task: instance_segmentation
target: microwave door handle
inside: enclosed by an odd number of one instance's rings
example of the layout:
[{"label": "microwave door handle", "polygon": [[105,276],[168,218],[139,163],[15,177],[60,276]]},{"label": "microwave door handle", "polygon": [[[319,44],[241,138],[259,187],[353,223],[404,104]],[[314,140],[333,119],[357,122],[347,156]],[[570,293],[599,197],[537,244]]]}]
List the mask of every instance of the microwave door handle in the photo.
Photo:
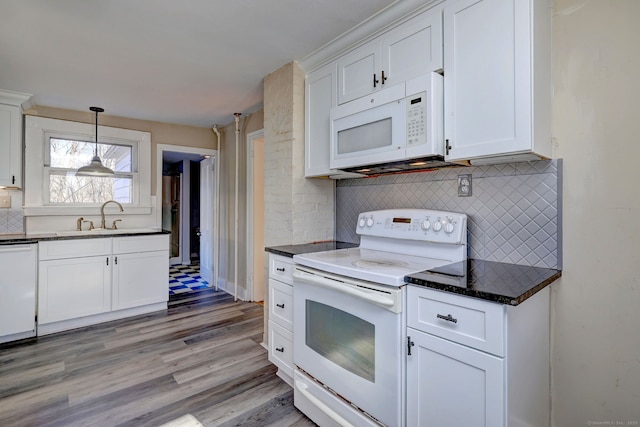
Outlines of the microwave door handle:
[{"label": "microwave door handle", "polygon": [[293,273],[293,278],[305,282],[315,285],[338,291],[381,306],[387,307],[391,307],[394,305],[394,301],[381,295],[366,293],[342,282],[336,281],[323,277],[310,274],[298,270]]},{"label": "microwave door handle", "polygon": [[295,382],[295,386],[298,391],[313,404],[324,413],[332,419],[338,424],[343,427],[354,427],[353,425],[338,414],[317,398],[307,389],[307,385],[297,379]]}]

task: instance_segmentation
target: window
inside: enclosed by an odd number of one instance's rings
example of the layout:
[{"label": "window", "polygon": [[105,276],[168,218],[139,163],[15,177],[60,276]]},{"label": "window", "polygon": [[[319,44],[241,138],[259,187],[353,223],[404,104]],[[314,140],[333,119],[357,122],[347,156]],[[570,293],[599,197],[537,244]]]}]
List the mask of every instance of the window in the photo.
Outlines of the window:
[{"label": "window", "polygon": [[95,215],[100,212],[97,208],[109,199],[118,201],[125,206],[125,215],[141,215],[135,218],[151,218],[152,213],[151,182],[151,132],[105,126],[99,126],[98,154],[105,165],[115,170],[115,176],[106,178],[75,176],[77,169],[90,163],[95,151],[95,125],[84,123],[26,115],[25,122],[24,186],[29,189],[23,193],[24,213],[28,223],[40,230],[66,227],[64,216],[75,218]]},{"label": "window", "polygon": [[108,200],[115,200],[124,204],[130,204],[134,202],[134,187],[136,183],[136,142],[120,142],[116,143],[100,142],[98,146],[98,154],[104,165],[115,171],[114,177],[103,177],[75,176],[77,169],[90,163],[95,153],[95,142],[50,136],[48,146],[48,204],[54,205],[61,204],[100,204]]}]

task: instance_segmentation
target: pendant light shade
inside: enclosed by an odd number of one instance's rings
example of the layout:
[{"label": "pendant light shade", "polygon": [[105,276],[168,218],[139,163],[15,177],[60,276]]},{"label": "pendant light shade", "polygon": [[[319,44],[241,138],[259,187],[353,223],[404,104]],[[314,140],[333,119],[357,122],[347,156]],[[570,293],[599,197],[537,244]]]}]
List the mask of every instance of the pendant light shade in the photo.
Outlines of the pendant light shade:
[{"label": "pendant light shade", "polygon": [[89,165],[79,168],[76,173],[77,176],[110,176],[114,175],[114,171],[109,168],[104,166],[101,160],[98,155],[98,113],[104,112],[104,109],[97,107],[90,107],[90,110],[95,112],[95,154],[92,160]]}]

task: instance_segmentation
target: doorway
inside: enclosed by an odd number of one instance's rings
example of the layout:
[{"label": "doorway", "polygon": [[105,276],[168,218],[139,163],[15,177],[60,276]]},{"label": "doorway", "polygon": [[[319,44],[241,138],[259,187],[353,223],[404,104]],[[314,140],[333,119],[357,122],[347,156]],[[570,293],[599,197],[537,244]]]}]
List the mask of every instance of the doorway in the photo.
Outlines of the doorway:
[{"label": "doorway", "polygon": [[[211,236],[214,231],[214,223],[211,215],[200,216],[202,212],[210,212],[210,209],[201,209],[202,203],[213,204],[214,192],[210,174],[203,177],[201,164],[212,165],[216,155],[216,150],[158,144],[157,154],[156,221],[163,229],[171,231],[170,246],[170,271],[175,272],[170,279],[170,289],[172,293],[182,292],[196,285],[188,275],[201,279],[201,263],[211,267],[214,248]],[[200,280],[210,287],[213,282],[209,268],[209,276]],[[208,238],[202,239],[202,230],[208,230]],[[211,224],[202,224],[203,218],[205,222],[211,220]],[[183,273],[190,270],[189,275]]]},{"label": "doorway", "polygon": [[247,214],[246,222],[247,226],[247,291],[248,301],[264,301],[265,279],[267,275],[267,260],[264,248],[264,130],[260,130],[247,135]]}]

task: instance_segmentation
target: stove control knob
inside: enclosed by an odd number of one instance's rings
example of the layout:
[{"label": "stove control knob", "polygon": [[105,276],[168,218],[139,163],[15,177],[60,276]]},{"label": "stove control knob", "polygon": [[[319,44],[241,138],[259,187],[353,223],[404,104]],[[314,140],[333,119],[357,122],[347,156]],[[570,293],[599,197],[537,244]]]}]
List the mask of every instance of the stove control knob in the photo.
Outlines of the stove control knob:
[{"label": "stove control knob", "polygon": [[439,221],[435,221],[433,225],[433,229],[435,232],[439,232],[442,228],[442,223]]},{"label": "stove control knob", "polygon": [[362,216],[359,220],[358,225],[360,227],[364,227],[366,222],[365,218],[363,217]]},{"label": "stove control knob", "polygon": [[421,228],[426,231],[430,229],[431,228],[431,224],[429,220],[427,219],[425,219],[422,223]]},{"label": "stove control knob", "polygon": [[374,225],[374,220],[372,216],[368,218],[367,217],[366,223],[367,227],[370,227]]},{"label": "stove control knob", "polygon": [[449,234],[453,232],[455,227],[454,228],[454,224],[450,222],[449,222],[444,225],[444,229],[445,233]]}]

